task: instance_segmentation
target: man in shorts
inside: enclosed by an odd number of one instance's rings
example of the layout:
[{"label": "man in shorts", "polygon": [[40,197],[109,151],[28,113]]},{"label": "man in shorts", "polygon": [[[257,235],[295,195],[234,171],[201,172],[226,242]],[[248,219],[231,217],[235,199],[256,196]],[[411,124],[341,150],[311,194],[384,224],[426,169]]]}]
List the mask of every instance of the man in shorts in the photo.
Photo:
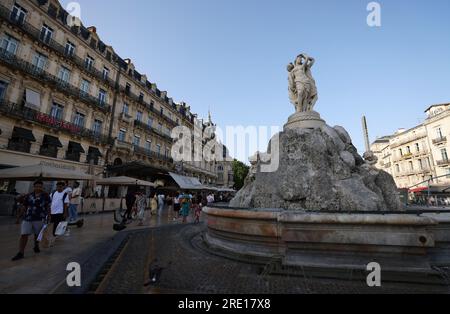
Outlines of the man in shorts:
[{"label": "man in shorts", "polygon": [[24,214],[21,229],[21,235],[19,249],[19,253],[11,260],[16,261],[24,258],[24,252],[30,235],[34,234],[35,238],[34,253],[40,253],[39,243],[37,238],[44,225],[44,222],[48,216],[51,202],[49,195],[43,191],[43,181],[36,181],[34,184],[34,191],[24,197],[23,206]]}]

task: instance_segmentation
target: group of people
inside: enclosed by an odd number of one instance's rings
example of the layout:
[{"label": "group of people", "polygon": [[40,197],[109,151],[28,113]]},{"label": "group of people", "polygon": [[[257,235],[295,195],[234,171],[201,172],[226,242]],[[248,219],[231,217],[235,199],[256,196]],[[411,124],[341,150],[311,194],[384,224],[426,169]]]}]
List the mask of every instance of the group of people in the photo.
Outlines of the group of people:
[{"label": "group of people", "polygon": [[199,222],[203,205],[215,203],[214,193],[208,194],[208,195],[200,193],[193,194],[185,192],[170,193],[166,194],[162,193],[154,193],[150,196],[149,203],[147,200],[146,194],[144,190],[139,190],[135,191],[129,190],[125,198],[126,208],[124,218],[124,222],[132,219],[133,213],[139,221],[138,225],[142,227],[145,216],[145,210],[150,207],[150,214],[161,217],[165,208],[168,208],[169,219],[177,220],[181,217],[183,223],[187,222],[187,217],[192,213],[194,222]]},{"label": "group of people", "polygon": [[16,261],[24,258],[25,249],[30,235],[34,235],[34,253],[40,253],[40,249],[38,237],[44,227],[49,224],[53,224],[52,234],[56,238],[56,231],[59,224],[68,219],[68,223],[78,221],[78,216],[77,211],[81,201],[81,192],[80,185],[77,181],[71,188],[67,182],[58,182],[56,186],[56,190],[50,194],[45,191],[43,182],[38,180],[33,185],[33,192],[24,195],[18,205],[18,218],[22,220],[21,225],[21,234],[19,246],[19,251],[11,260]]}]

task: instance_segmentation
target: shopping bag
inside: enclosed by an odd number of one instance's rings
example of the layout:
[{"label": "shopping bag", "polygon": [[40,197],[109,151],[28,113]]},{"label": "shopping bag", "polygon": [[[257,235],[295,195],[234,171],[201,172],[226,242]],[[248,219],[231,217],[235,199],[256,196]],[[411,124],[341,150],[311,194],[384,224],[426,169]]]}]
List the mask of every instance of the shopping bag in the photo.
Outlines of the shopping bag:
[{"label": "shopping bag", "polygon": [[49,248],[53,245],[54,241],[53,230],[53,223],[49,223],[51,224],[47,224],[45,230],[43,230],[42,235],[42,239],[40,242],[41,247],[44,248]]},{"label": "shopping bag", "polygon": [[68,223],[65,221],[63,221],[59,223],[56,229],[55,234],[57,236],[63,236],[65,233],[67,229]]},{"label": "shopping bag", "polygon": [[39,242],[41,242],[43,239],[46,228],[47,230],[48,225],[46,224],[44,224],[44,225],[39,233],[39,234],[36,240]]}]

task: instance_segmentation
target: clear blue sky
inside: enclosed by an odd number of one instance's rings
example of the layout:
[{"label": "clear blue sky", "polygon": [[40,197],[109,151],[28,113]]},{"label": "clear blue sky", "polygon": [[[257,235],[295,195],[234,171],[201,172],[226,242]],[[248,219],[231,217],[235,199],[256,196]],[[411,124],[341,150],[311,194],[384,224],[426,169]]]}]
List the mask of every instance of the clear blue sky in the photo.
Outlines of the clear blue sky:
[{"label": "clear blue sky", "polygon": [[306,52],[317,59],[312,72],[316,79],[320,99],[316,108],[329,125],[342,125],[349,131],[358,150],[362,153],[364,148],[361,126],[361,115],[367,115],[371,142],[377,137],[391,133],[400,128],[414,127],[423,118],[426,107],[435,103],[450,102],[450,0],[409,0],[381,1],[382,23],[381,28],[369,28],[366,22],[368,1],[362,0],[132,0],[126,1],[80,0],[82,21],[86,26],[95,25],[102,40],[113,47],[121,57],[132,59],[138,71],[145,74],[176,101],[184,100],[200,115],[206,117],[209,107],[218,126],[233,125],[283,125],[294,110],[288,99],[286,66],[299,52]]}]

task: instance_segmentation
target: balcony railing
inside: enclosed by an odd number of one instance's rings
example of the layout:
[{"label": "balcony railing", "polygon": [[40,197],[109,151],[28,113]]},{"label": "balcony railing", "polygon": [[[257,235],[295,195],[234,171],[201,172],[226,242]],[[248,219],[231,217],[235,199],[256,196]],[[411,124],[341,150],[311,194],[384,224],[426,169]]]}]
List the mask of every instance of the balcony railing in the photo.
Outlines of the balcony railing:
[{"label": "balcony railing", "polygon": [[173,161],[173,159],[172,158],[161,154],[141,147],[136,145],[133,145],[133,150],[135,154],[148,157],[148,158],[152,158],[160,160],[165,161],[172,163]]},{"label": "balcony railing", "polygon": [[448,139],[444,136],[442,136],[438,138],[432,140],[433,144],[437,145],[443,143],[445,143],[447,140]]},{"label": "balcony railing", "polygon": [[77,56],[73,54],[68,54],[65,47],[60,44],[52,38],[46,36],[42,36],[41,30],[35,27],[29,23],[25,21],[12,18],[12,11],[0,4],[0,18],[5,20],[19,28],[35,40],[45,45],[53,50],[60,55],[73,62],[79,66],[82,70],[88,74],[92,75],[98,79],[107,83],[113,88],[115,87],[115,82],[108,78],[104,78],[102,73],[94,67],[88,68],[85,67],[85,61]]},{"label": "balcony railing", "polygon": [[14,118],[39,124],[39,125],[80,137],[89,139],[94,142],[104,144],[110,143],[109,137],[98,132],[81,127],[74,124],[51,116],[37,110],[20,105],[3,101],[0,101],[0,113]]},{"label": "balcony railing", "polygon": [[64,94],[73,96],[77,98],[81,101],[87,103],[104,112],[110,112],[110,106],[101,101],[97,98],[92,96],[69,83],[66,82],[56,77],[42,69],[33,65],[28,62],[17,57],[0,48],[0,60],[8,65],[13,68],[24,72],[30,75],[40,82],[50,84],[55,87]]},{"label": "balcony railing", "polygon": [[446,159],[438,160],[437,163],[438,166],[446,166],[450,164],[450,160],[448,158]]},{"label": "balcony railing", "polygon": [[132,117],[128,114],[123,112],[120,114],[120,118],[119,116],[120,120],[121,120],[127,123],[131,123],[132,119]]},{"label": "balcony railing", "polygon": [[399,172],[395,172],[395,175],[398,176],[406,176],[420,174],[424,174],[432,172],[430,171],[432,170],[428,167],[423,167],[422,169],[416,168],[418,169],[407,170],[403,170]]},{"label": "balcony railing", "polygon": [[132,149],[132,144],[128,142],[121,140],[117,139],[116,142],[116,147],[119,149],[123,149],[129,151],[133,150]]},{"label": "balcony railing", "polygon": [[[3,5],[0,5],[0,19],[4,20],[20,29],[25,33],[36,41],[40,42],[57,53],[61,56],[74,63],[83,71],[106,83],[115,90],[116,88],[116,82],[108,77],[104,77],[103,73],[94,67],[86,68],[85,65],[85,60],[72,53],[68,53],[66,47],[57,42],[53,38],[41,37],[41,30],[26,21],[12,18],[12,11]],[[130,93],[129,97],[138,102],[146,105],[139,97],[131,93]],[[174,126],[178,125],[177,122],[166,116],[162,116],[166,121]],[[180,111],[181,118],[190,123],[194,123],[194,120],[187,117]],[[167,103],[164,99],[160,98],[154,90],[147,89],[147,91]],[[76,35],[79,34],[76,27],[70,30]],[[124,93],[124,87],[119,89]],[[144,86],[146,84],[140,84]]]},{"label": "balcony railing", "polygon": [[136,127],[152,132],[161,137],[169,141],[173,141],[174,140],[170,136],[155,128],[138,120],[135,120],[134,123],[135,127]]}]

